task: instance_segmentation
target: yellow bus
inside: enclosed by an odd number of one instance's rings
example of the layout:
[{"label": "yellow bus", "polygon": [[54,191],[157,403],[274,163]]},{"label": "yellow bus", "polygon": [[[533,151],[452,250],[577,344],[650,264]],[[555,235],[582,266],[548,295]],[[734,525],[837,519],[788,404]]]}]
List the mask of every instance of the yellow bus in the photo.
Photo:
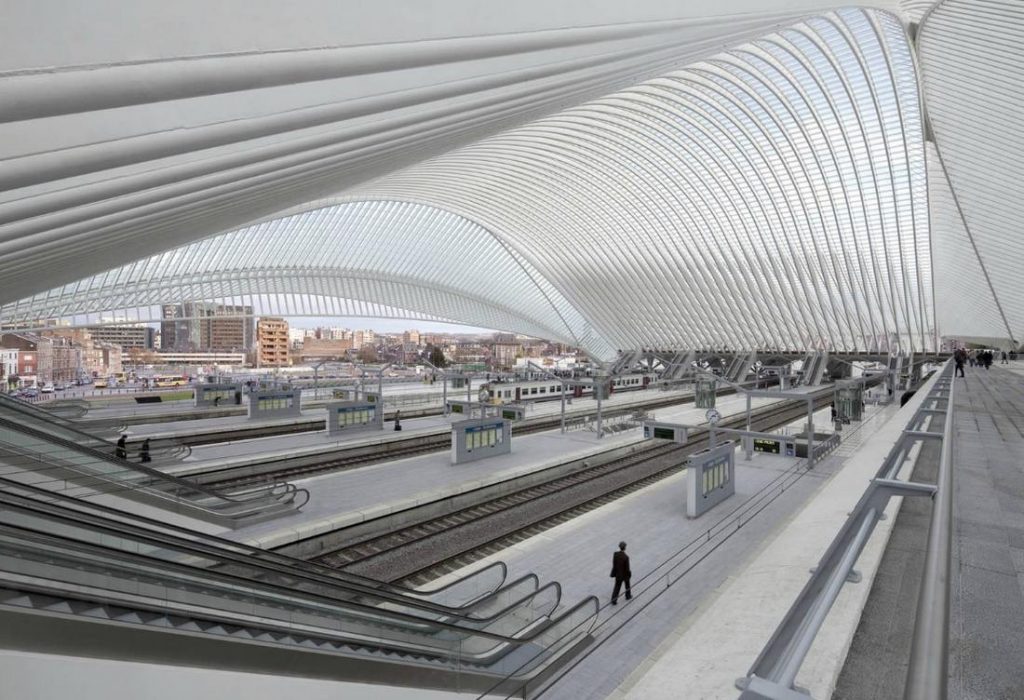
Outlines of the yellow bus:
[{"label": "yellow bus", "polygon": [[174,375],[170,376],[158,376],[153,378],[153,385],[159,388],[178,387],[187,386],[189,383],[186,377],[179,375]]}]

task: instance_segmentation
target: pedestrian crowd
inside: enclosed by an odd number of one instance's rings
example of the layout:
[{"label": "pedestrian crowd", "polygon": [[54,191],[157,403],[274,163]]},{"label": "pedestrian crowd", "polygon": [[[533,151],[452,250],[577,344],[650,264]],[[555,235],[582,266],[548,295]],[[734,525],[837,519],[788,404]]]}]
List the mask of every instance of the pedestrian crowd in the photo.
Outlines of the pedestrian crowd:
[{"label": "pedestrian crowd", "polygon": [[999,351],[988,349],[976,349],[968,351],[964,348],[959,348],[954,353],[954,360],[956,368],[955,376],[965,377],[964,370],[965,365],[972,367],[982,367],[987,371],[991,366],[998,354],[1001,364],[1006,364],[1017,359],[1017,352],[1003,350]]}]

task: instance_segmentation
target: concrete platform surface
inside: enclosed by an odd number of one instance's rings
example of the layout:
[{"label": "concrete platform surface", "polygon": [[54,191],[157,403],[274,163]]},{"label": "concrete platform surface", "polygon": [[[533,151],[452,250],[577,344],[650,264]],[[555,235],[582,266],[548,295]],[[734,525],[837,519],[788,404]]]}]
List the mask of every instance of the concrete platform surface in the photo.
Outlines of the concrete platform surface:
[{"label": "concrete platform surface", "polygon": [[[448,580],[494,560],[505,561],[512,577],[530,572],[538,573],[542,581],[555,580],[562,584],[564,604],[571,605],[587,594],[598,596],[602,606],[595,642],[541,698],[563,700],[582,698],[622,698],[630,681],[647,669],[660,646],[675,635],[680,624],[685,626],[772,537],[843,465],[849,456],[839,455],[826,458],[812,471],[805,470],[805,460],[756,454],[750,463],[737,454],[737,495],[695,521],[685,517],[685,476],[679,473],[531,538],[441,580]],[[633,599],[610,606],[613,579],[607,575],[618,541],[625,540],[631,558]],[[852,454],[896,409],[869,407],[867,421],[846,428]],[[662,696],[675,700],[705,697],[691,692],[688,677],[675,674]],[[649,697],[640,691],[636,698]]]},{"label": "concrete platform surface", "polygon": [[[643,440],[639,429],[606,435],[600,441],[593,432],[579,431],[562,434],[556,430],[516,437],[513,429],[513,453],[461,465],[451,465],[448,450],[295,481],[296,485],[311,490],[311,500],[299,513],[242,528],[230,534],[232,538],[268,547],[276,546],[416,505],[477,488],[564,462]],[[705,410],[685,405],[657,410],[658,419],[680,422],[703,423]],[[745,411],[745,398],[729,396],[719,398],[719,410],[725,416]],[[770,399],[755,399],[754,407],[770,403]]]},{"label": "concrete platform surface", "polygon": [[[844,445],[823,464],[843,461],[842,468],[812,497],[792,508],[780,522],[782,528],[763,540],[747,561],[737,563],[705,598],[698,613],[682,621],[650,658],[641,661],[636,672],[616,689],[611,697],[650,700],[689,698],[735,700],[739,693],[733,681],[744,676],[806,582],[811,567],[815,566],[882,462],[924,393],[920,393],[901,410],[898,405],[868,406],[864,422],[843,432]],[[857,566],[867,582],[844,588],[798,677],[799,684],[810,689],[814,698],[828,698],[851,639],[892,522],[892,517],[878,525]]]}]

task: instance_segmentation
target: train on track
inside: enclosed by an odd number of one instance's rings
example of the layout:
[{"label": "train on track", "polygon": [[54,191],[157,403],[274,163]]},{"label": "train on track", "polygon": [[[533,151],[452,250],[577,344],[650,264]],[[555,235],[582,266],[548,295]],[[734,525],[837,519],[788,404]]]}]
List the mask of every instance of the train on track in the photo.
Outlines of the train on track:
[{"label": "train on track", "polygon": [[[491,401],[495,403],[519,403],[552,400],[560,400],[562,393],[561,383],[555,378],[515,382],[492,382],[482,385],[488,391]],[[651,380],[650,375],[631,374],[617,377],[611,380],[610,393],[641,390],[647,388]],[[571,380],[576,383],[566,387],[566,395],[576,398],[593,396],[593,382],[589,380]]]}]

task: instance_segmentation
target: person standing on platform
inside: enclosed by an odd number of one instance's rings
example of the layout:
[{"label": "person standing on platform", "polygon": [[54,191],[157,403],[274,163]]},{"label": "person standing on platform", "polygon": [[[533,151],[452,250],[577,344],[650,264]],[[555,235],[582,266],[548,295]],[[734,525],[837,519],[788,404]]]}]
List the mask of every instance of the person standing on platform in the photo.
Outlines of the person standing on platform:
[{"label": "person standing on platform", "polygon": [[146,438],[143,443],[140,450],[140,463],[147,463],[151,462],[150,447],[150,439]]},{"label": "person standing on platform", "polygon": [[402,429],[400,422],[400,411],[396,410],[394,421],[394,431],[401,431]]},{"label": "person standing on platform", "polygon": [[128,435],[123,433],[116,443],[116,456],[120,459],[126,459],[127,457],[126,442]]},{"label": "person standing on platform", "polygon": [[954,353],[955,369],[954,377],[956,376],[965,377],[964,370],[964,364],[966,353],[961,348]]},{"label": "person standing on platform", "polygon": [[1002,352],[1001,350],[1001,364],[1009,364],[1008,359],[1008,355],[1007,351],[1003,350]]},{"label": "person standing on platform", "polygon": [[986,350],[982,355],[982,359],[985,369],[989,370],[993,360],[993,355],[991,351]]},{"label": "person standing on platform", "polygon": [[615,582],[611,601],[612,605],[617,605],[617,601],[622,585],[625,584],[625,596],[627,600],[632,599],[630,583],[631,576],[630,561],[628,556],[625,551],[627,546],[627,542],[623,541],[619,543],[619,550],[613,554],[612,568],[610,576],[614,578]]}]

